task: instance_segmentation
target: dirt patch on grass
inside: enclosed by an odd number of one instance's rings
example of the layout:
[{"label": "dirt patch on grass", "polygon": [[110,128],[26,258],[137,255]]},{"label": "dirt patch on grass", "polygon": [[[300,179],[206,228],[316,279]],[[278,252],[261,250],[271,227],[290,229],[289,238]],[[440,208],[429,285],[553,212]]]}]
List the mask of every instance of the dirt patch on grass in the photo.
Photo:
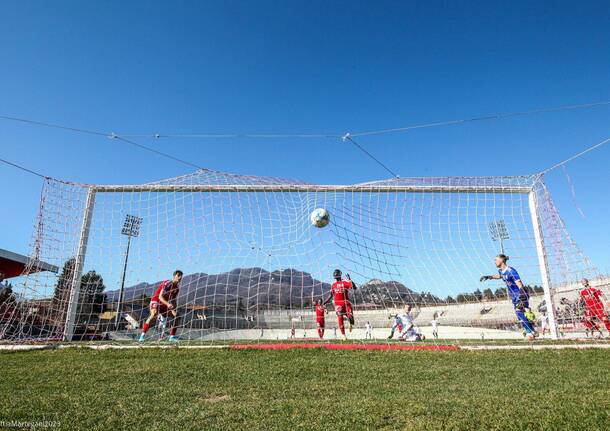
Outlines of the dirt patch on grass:
[{"label": "dirt patch on grass", "polygon": [[202,396],[201,395],[200,400],[201,402],[212,404],[229,401],[231,399],[230,395],[214,395],[206,394]]}]

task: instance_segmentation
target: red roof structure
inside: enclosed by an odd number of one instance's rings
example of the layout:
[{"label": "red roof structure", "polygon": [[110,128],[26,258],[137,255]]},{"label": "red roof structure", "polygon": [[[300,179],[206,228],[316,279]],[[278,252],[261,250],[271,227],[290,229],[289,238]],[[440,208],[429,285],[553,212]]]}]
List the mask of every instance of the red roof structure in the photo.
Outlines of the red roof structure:
[{"label": "red roof structure", "polygon": [[27,274],[44,271],[49,271],[55,273],[59,270],[57,266],[40,261],[31,260],[30,258],[4,249],[0,249],[0,277],[5,279]]}]

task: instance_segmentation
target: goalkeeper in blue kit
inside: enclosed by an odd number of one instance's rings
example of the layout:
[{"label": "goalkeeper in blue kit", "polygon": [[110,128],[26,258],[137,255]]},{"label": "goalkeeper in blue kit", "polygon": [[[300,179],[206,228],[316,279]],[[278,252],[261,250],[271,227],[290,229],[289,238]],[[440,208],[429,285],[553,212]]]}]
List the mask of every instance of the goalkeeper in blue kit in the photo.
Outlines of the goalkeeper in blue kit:
[{"label": "goalkeeper in blue kit", "polygon": [[481,282],[494,279],[501,279],[506,283],[508,294],[513,304],[515,313],[525,332],[528,339],[532,340],[536,337],[536,333],[534,327],[526,315],[526,310],[529,309],[529,296],[517,271],[513,268],[507,265],[509,257],[503,254],[499,254],[495,259],[495,264],[498,269],[498,274],[482,276],[480,280]]}]

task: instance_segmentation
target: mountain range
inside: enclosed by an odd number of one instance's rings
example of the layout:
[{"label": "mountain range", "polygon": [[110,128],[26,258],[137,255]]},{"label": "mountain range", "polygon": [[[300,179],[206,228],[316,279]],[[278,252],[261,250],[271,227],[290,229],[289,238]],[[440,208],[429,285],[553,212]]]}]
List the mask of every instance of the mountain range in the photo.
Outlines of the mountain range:
[{"label": "mountain range", "polygon": [[[177,303],[181,304],[215,306],[229,306],[235,304],[251,307],[263,304],[276,306],[299,307],[310,307],[315,300],[322,297],[326,298],[330,291],[330,284],[316,279],[308,273],[294,269],[286,269],[270,271],[260,268],[237,268],[230,271],[217,274],[195,273],[184,275],[182,281]],[[350,296],[353,303],[358,304],[364,303],[385,306],[393,304],[416,303],[429,303],[442,300],[428,293],[416,293],[399,282],[374,279],[360,285]],[[125,288],[124,299],[127,302],[150,298],[161,281],[150,283],[141,283]],[[105,292],[109,303],[118,301],[119,290]]]}]

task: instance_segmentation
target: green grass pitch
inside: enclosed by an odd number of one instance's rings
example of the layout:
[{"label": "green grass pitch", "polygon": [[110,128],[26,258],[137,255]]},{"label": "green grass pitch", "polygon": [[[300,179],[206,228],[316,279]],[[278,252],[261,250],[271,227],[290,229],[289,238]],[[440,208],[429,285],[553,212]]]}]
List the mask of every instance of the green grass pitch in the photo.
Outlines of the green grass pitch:
[{"label": "green grass pitch", "polygon": [[330,351],[320,349],[273,351],[264,350],[174,349],[114,350],[65,349],[48,351],[0,352],[0,423],[46,421],[56,421],[54,429],[79,430],[143,429],[154,430],[256,430],[331,429],[354,430],[370,429],[439,430],[610,430],[610,352],[605,349],[546,351]]}]

